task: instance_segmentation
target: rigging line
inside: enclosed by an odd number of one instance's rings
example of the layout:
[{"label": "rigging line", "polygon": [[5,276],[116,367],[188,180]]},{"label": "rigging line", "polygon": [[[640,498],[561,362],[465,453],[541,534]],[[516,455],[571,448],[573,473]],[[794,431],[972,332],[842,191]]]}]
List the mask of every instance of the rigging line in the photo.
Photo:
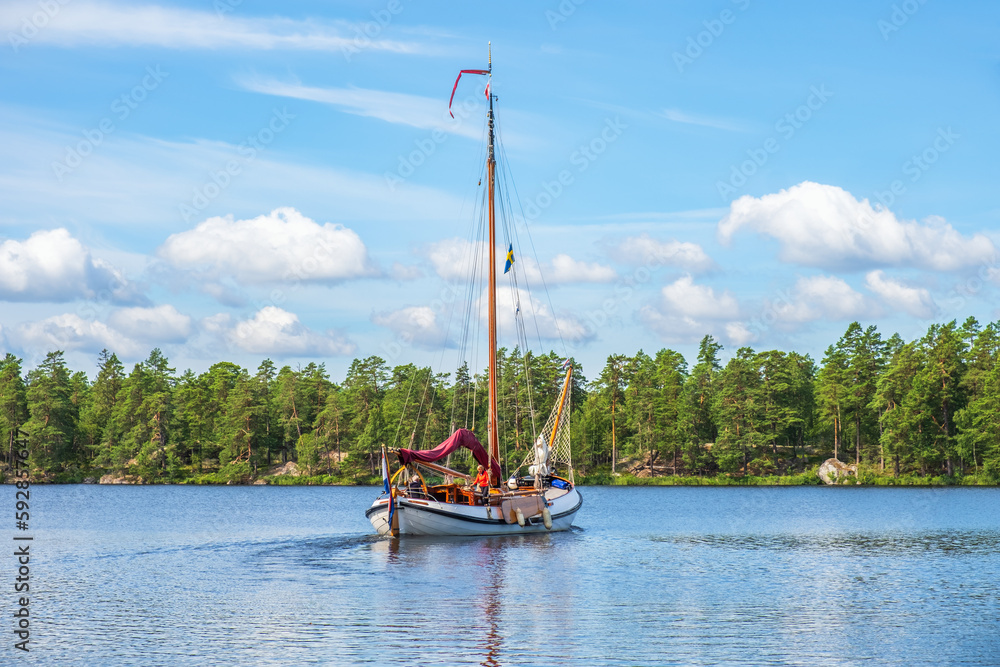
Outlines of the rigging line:
[{"label": "rigging line", "polygon": [[393,441],[393,446],[397,447],[399,442],[398,438],[401,427],[406,414],[406,409],[409,404],[409,399],[413,384],[413,378],[411,375],[411,380],[408,388],[406,397],[404,400],[403,408],[401,411],[400,419]]},{"label": "rigging line", "polygon": [[[528,397],[530,420],[532,431],[532,443],[537,436],[536,416],[533,404],[533,394],[528,357],[530,352],[524,320],[524,315],[520,308],[520,293],[517,276],[519,271],[513,267],[510,280],[513,289],[515,309],[515,321],[518,343],[523,343],[524,354],[522,356],[526,382],[526,392]],[[513,206],[510,199],[510,191],[512,187],[507,187],[508,182],[513,187],[513,178],[510,173],[505,148],[498,135],[497,141],[500,147],[501,163],[500,178],[504,185],[501,191],[501,206],[503,217],[503,227],[508,243],[518,242],[520,248],[519,237],[517,227],[513,222]],[[540,333],[538,328],[537,317],[533,317],[538,338],[540,352],[543,350]],[[526,279],[526,293],[530,302],[531,292]],[[499,126],[495,133],[500,134]],[[536,264],[538,262],[536,252],[535,257]]]},{"label": "rigging line", "polygon": [[[466,358],[469,350],[470,327],[470,323],[472,304],[471,297],[474,293],[478,268],[480,239],[482,224],[480,220],[482,216],[483,204],[485,200],[484,190],[480,188],[476,211],[479,215],[473,215],[466,237],[471,246],[472,251],[467,263],[465,271],[466,293],[463,305],[462,330],[458,355],[459,367]],[[469,427],[469,406],[467,400],[464,425]],[[453,422],[456,403],[453,401],[452,418]],[[485,171],[485,165],[483,165],[480,179]],[[451,312],[455,312],[454,306]]]},{"label": "rigging line", "polygon": [[[511,175],[510,180],[510,189],[513,190],[514,198],[520,211],[524,229],[529,241],[536,263],[540,264],[530,228],[527,224],[527,218],[524,213],[523,207],[518,193],[516,184]],[[540,272],[539,277],[548,302],[551,310],[553,321],[563,349],[564,356],[569,357],[568,348],[563,337],[561,327],[559,326],[552,300],[543,274]],[[505,148],[503,143],[499,141],[499,148],[503,161],[504,168],[509,170]],[[536,332],[538,335],[540,347],[541,345],[541,338],[536,319]]]},{"label": "rigging line", "polygon": [[[520,293],[518,281],[518,269],[512,270],[511,281],[516,303],[515,322],[517,330],[518,343],[522,342],[525,353],[523,357],[531,427],[532,431],[532,442],[537,436],[537,417],[533,404],[533,388],[527,354],[530,350],[524,319],[524,314],[520,309]],[[507,182],[513,183],[513,179],[510,173],[506,158],[506,153],[501,142],[501,151],[502,163],[501,178],[505,186],[502,192],[503,196],[503,207],[506,212],[504,222],[504,229],[520,246],[517,225],[510,223],[513,219],[513,208],[510,198],[510,188],[506,187]],[[541,340],[537,315],[533,319],[538,340],[540,354],[544,351]],[[526,290],[530,306],[531,291],[527,281],[527,275],[525,272]],[[535,262],[539,263],[535,254]],[[555,317],[553,308],[553,319]]]},{"label": "rigging line", "polygon": [[[517,337],[519,346],[523,345],[521,349],[523,350],[522,359],[526,383],[526,392],[528,399],[528,403],[533,442],[537,435],[533,402],[533,394],[528,363],[528,357],[530,353],[524,319],[524,314],[520,307],[520,293],[518,281],[518,270],[512,267],[510,280],[515,298],[515,321]],[[530,291],[526,290],[530,302]]]},{"label": "rigging line", "polygon": [[[475,335],[472,339],[473,355],[473,363],[478,366],[480,338],[481,316],[480,318],[481,304],[475,297],[477,290],[477,285],[485,281],[481,272],[485,270],[486,259],[482,257],[487,211],[486,200],[488,196],[487,190],[485,187],[482,192],[482,200],[483,204],[480,208],[479,223],[476,229],[478,233],[475,237],[476,241],[473,256],[476,269],[469,282],[467,297],[468,311],[467,323],[470,323]],[[472,415],[471,430],[475,431],[475,427],[478,405],[478,395],[479,383],[477,379],[472,398]],[[472,315],[475,308],[475,316]]]},{"label": "rigging line", "polygon": [[[458,308],[453,304],[449,310],[449,314],[438,362],[439,366],[443,367],[452,325]],[[488,123],[485,116],[482,121],[481,130],[480,153],[476,163],[479,165],[480,175],[479,180],[481,184],[485,169],[485,162],[483,156],[485,143],[482,139],[486,137],[488,132]],[[462,328],[461,341],[459,347],[459,359],[463,358],[468,348],[468,319],[465,317]],[[474,206],[467,238],[472,237],[477,226],[475,211],[476,206]],[[455,408],[457,402],[453,400],[449,427],[454,425]],[[467,270],[466,278],[472,278],[475,272],[474,266],[470,266]],[[449,284],[449,292],[454,295],[454,288]],[[466,411],[465,425],[468,426],[468,411]],[[463,211],[467,200],[463,200]],[[473,196],[473,201],[477,201],[477,197]],[[471,170],[464,173],[475,173]]]},{"label": "rigging line", "polygon": [[[431,392],[427,415],[425,418],[425,427],[422,442],[426,443],[428,438],[428,433],[431,426],[431,415],[433,411],[434,399],[436,395],[437,385],[431,385]],[[432,369],[428,368],[429,379],[433,374]]]},{"label": "rigging line", "polygon": [[[421,401],[414,419],[413,429],[411,433],[411,440],[413,440],[412,446],[415,446],[416,433],[419,426],[419,421],[423,406],[426,399],[428,385],[425,384],[421,397]],[[413,377],[415,377],[420,374],[420,370],[415,365]],[[428,367],[428,377],[430,374],[430,370]]]},{"label": "rigging line", "polygon": [[[516,185],[510,172],[505,149],[501,142],[499,151],[501,152],[504,178],[505,183],[509,182],[511,186],[507,189],[508,205],[513,210],[513,206],[510,202],[510,190],[514,190],[515,194],[515,199],[521,211],[522,220],[526,220],[519,200],[516,196]],[[549,292],[545,283],[543,274],[539,271],[539,276],[542,282],[542,286],[552,314],[553,322],[561,340],[561,330],[558,325],[558,321],[555,314],[555,310]],[[539,317],[535,314],[532,318],[540,352],[544,350],[539,325]],[[535,248],[526,221],[523,226],[528,234],[530,244],[532,251],[532,256],[539,267],[541,266],[536,249]],[[519,243],[519,239],[516,223],[513,227],[513,233]],[[531,290],[525,273],[526,285],[526,289],[530,296]],[[565,341],[562,346],[565,348]],[[513,213],[511,216],[513,220]]]}]

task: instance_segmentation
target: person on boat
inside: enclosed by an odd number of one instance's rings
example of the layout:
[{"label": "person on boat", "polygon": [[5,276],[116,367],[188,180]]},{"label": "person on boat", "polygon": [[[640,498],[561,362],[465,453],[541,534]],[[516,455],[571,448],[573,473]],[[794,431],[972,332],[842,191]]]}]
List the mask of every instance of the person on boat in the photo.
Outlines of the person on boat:
[{"label": "person on boat", "polygon": [[473,483],[473,488],[475,492],[482,494],[484,498],[489,494],[490,478],[489,474],[485,471],[484,466],[480,464],[477,468],[477,475]]},{"label": "person on boat", "polygon": [[411,496],[420,493],[422,490],[422,486],[421,481],[418,476],[413,476],[410,480],[408,487],[408,491]]},{"label": "person on boat", "polygon": [[490,484],[489,474],[485,471],[484,466],[480,464],[477,468],[477,475],[472,485],[477,488],[477,490],[484,488],[488,488]]}]

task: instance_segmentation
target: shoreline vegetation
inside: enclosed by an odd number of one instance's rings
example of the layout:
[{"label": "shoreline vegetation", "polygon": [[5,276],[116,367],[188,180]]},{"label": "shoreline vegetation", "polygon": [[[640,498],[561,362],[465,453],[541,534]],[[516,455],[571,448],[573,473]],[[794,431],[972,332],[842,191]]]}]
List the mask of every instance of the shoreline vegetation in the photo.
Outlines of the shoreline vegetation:
[{"label": "shoreline vegetation", "polygon": [[[575,360],[570,405],[576,481],[582,485],[774,486],[820,484],[819,465],[832,457],[857,471],[840,477],[838,484],[874,486],[996,486],[1000,478],[1000,322],[981,325],[971,317],[963,323],[932,324],[924,337],[908,342],[854,322],[819,362],[795,352],[739,348],[723,366],[718,357],[723,345],[705,335],[693,367],[675,350],[609,356],[595,378],[588,382]],[[266,358],[254,373],[231,362],[218,362],[203,373],[176,372],[160,349],[128,371],[114,353],[104,349],[97,357],[97,378],[67,368],[61,351],[50,352],[36,368],[24,372],[21,359],[8,352],[0,361],[0,482],[12,482],[9,465],[13,452],[27,450],[32,483],[358,485],[377,484],[380,447],[433,448],[460,426],[482,431],[486,399],[484,375],[463,364],[452,374],[406,364],[391,367],[377,356],[354,360],[341,382],[332,381],[323,363],[279,368]],[[534,438],[559,393],[564,359],[555,353],[537,355],[514,349],[499,350],[500,453],[506,471],[513,472],[528,456]],[[473,463],[459,455],[450,465],[465,472]]]}]

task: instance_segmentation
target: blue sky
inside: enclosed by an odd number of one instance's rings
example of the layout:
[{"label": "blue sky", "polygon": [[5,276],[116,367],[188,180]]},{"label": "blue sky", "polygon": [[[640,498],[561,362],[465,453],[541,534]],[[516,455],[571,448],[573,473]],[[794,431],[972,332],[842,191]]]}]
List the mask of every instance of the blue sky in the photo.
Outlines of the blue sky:
[{"label": "blue sky", "polygon": [[[731,354],[742,345],[800,351],[818,359],[854,319],[912,340],[937,321],[998,318],[1000,223],[997,182],[1000,141],[1000,5],[989,2],[947,4],[939,1],[808,3],[719,0],[715,2],[601,3],[592,1],[478,3],[209,1],[164,3],[76,0],[15,0],[0,7],[0,347],[33,366],[50,350],[63,349],[71,366],[93,375],[98,351],[107,346],[130,364],[160,346],[178,369],[202,370],[223,359],[254,368],[264,357],[293,365],[322,360],[337,380],[353,358],[371,355],[452,370],[458,359],[440,352],[440,341],[459,337],[445,303],[473,249],[468,240],[482,166],[483,80],[463,80],[454,100],[465,112],[447,119],[447,99],[458,69],[486,67],[486,42],[493,41],[494,89],[506,155],[532,236],[520,235],[519,268],[534,286],[544,275],[549,293],[521,294],[522,311],[537,318],[536,346],[576,356],[592,378],[609,354],[672,347],[692,360],[701,336],[713,334]],[[502,343],[514,345],[507,311],[501,315]]]}]

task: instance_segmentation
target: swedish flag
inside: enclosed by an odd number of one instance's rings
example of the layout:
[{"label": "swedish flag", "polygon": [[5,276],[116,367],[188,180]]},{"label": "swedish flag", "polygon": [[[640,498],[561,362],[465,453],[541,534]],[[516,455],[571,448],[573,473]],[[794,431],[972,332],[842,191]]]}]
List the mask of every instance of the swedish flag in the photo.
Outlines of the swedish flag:
[{"label": "swedish flag", "polygon": [[508,273],[512,266],[515,260],[513,254],[512,243],[511,242],[506,258],[506,262],[504,272],[504,274]]}]

